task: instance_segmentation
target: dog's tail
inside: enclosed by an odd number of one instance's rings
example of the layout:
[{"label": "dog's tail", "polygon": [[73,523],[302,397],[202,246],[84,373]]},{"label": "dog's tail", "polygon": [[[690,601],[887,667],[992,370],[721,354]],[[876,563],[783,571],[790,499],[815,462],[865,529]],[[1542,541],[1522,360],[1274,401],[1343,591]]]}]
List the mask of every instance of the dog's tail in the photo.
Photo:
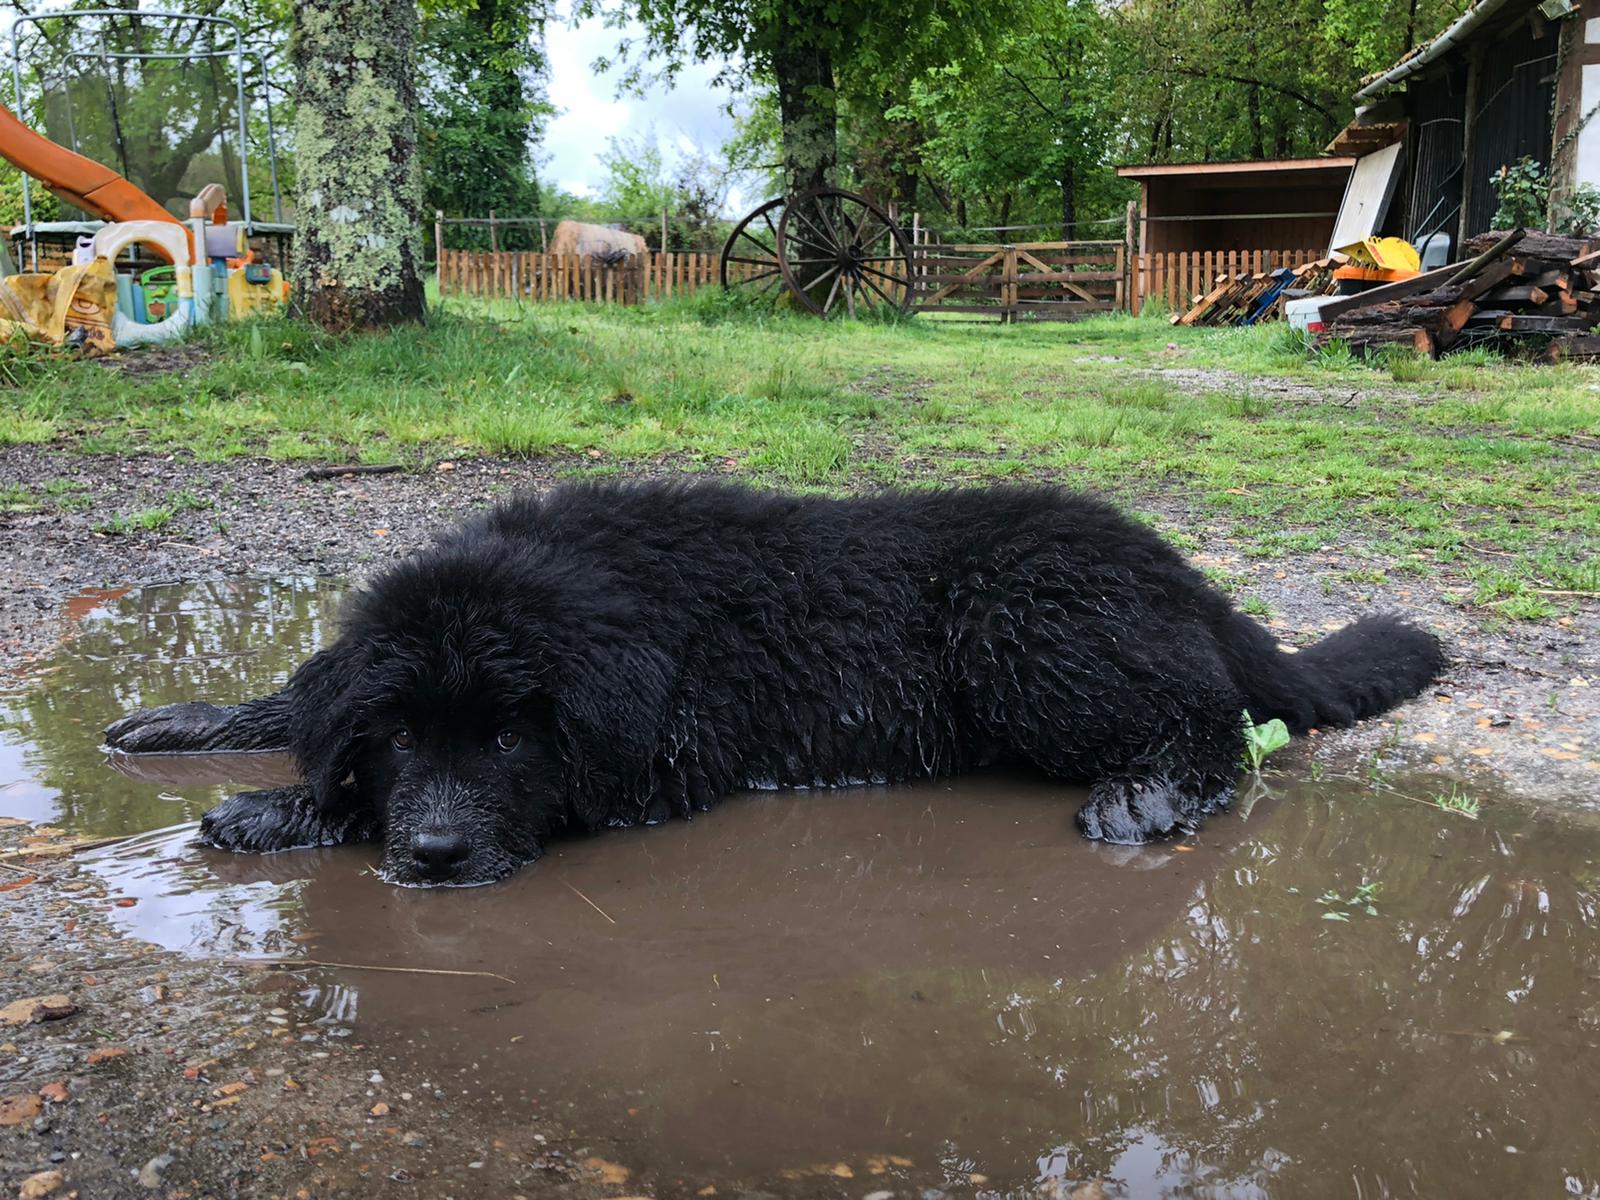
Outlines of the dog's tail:
[{"label": "dog's tail", "polygon": [[1312,727],[1341,727],[1381,713],[1416,695],[1440,675],[1447,661],[1440,641],[1431,633],[1396,617],[1384,615],[1361,618],[1298,653],[1282,650],[1268,631],[1245,615],[1230,611],[1226,629],[1218,631],[1234,682],[1244,695],[1251,718],[1257,723],[1280,717],[1297,735]]}]

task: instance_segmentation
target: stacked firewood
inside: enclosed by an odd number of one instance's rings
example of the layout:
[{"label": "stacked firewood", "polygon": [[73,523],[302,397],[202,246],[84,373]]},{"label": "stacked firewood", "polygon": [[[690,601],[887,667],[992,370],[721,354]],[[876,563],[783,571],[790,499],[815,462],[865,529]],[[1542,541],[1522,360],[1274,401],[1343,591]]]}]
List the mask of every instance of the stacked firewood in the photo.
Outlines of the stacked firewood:
[{"label": "stacked firewood", "polygon": [[1293,298],[1328,294],[1333,285],[1333,269],[1344,261],[1343,256],[1332,256],[1294,268],[1280,268],[1260,272],[1218,276],[1210,290],[1185,311],[1170,318],[1171,324],[1188,326],[1239,325],[1280,318],[1286,301]]},{"label": "stacked firewood", "polygon": [[1600,338],[1589,333],[1600,321],[1600,240],[1516,231],[1485,234],[1467,241],[1464,261],[1353,296],[1336,299],[1321,307],[1322,340],[1341,339],[1363,355],[1385,345],[1401,344],[1434,358],[1446,350],[1489,342],[1511,353],[1552,361],[1563,358],[1600,358]]}]

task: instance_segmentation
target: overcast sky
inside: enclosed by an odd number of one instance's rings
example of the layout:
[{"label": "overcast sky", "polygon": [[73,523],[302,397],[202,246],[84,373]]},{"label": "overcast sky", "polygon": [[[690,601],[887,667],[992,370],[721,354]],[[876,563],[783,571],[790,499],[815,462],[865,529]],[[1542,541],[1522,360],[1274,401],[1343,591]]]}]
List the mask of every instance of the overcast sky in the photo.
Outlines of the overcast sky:
[{"label": "overcast sky", "polygon": [[[653,129],[670,164],[676,154],[691,151],[697,146],[714,153],[732,132],[732,121],[723,110],[728,96],[710,85],[721,64],[690,64],[680,72],[675,88],[652,86],[644,96],[617,97],[617,70],[601,75],[592,70],[598,56],[613,57],[622,33],[594,18],[574,26],[561,17],[546,27],[546,49],[550,66],[549,98],[559,111],[545,133],[540,177],[570,192],[589,196],[598,189],[604,174],[598,158],[613,135],[635,138]],[[730,199],[730,208],[739,208],[742,201],[738,195]]]}]

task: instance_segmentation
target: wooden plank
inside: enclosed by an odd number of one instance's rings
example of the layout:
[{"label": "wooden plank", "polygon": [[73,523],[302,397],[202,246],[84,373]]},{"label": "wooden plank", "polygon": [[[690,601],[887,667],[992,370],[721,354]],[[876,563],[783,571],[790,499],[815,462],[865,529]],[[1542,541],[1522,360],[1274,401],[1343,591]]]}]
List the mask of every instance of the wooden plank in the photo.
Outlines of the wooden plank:
[{"label": "wooden plank", "polygon": [[[960,277],[961,281],[970,282],[976,280],[982,273],[1005,259],[1005,251],[1001,250],[988,256]],[[928,303],[934,303],[954,291],[957,285],[953,283],[934,291],[928,298]]]},{"label": "wooden plank", "polygon": [[1587,333],[1591,323],[1585,318],[1508,313],[1498,321],[1498,327],[1503,331],[1517,333]]}]

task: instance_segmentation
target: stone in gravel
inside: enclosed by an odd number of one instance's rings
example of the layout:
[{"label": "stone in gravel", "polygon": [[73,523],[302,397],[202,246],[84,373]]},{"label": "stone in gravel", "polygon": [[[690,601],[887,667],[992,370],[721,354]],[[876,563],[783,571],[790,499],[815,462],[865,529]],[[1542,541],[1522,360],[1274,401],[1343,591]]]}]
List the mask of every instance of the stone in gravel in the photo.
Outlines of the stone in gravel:
[{"label": "stone in gravel", "polygon": [[402,1135],[401,1140],[404,1145],[413,1148],[425,1148],[428,1144],[428,1139],[419,1133],[409,1132]]},{"label": "stone in gravel", "polygon": [[68,1087],[65,1081],[54,1081],[43,1086],[40,1090],[40,1095],[43,1100],[50,1103],[64,1103],[68,1098]]},{"label": "stone in gravel", "polygon": [[19,1191],[20,1200],[41,1200],[57,1191],[64,1182],[64,1175],[59,1171],[52,1170],[37,1173],[24,1180]]},{"label": "stone in gravel", "polygon": [[140,1186],[148,1190],[156,1190],[162,1186],[164,1174],[174,1161],[174,1155],[169,1151],[149,1160],[137,1174],[137,1180]]},{"label": "stone in gravel", "polygon": [[25,1093],[0,1098],[0,1126],[9,1126],[20,1125],[30,1121],[39,1114],[43,1106],[41,1099],[37,1094]]},{"label": "stone in gravel", "polygon": [[13,1026],[66,1018],[78,1012],[78,1006],[65,994],[19,998],[0,1009],[0,1023]]}]

